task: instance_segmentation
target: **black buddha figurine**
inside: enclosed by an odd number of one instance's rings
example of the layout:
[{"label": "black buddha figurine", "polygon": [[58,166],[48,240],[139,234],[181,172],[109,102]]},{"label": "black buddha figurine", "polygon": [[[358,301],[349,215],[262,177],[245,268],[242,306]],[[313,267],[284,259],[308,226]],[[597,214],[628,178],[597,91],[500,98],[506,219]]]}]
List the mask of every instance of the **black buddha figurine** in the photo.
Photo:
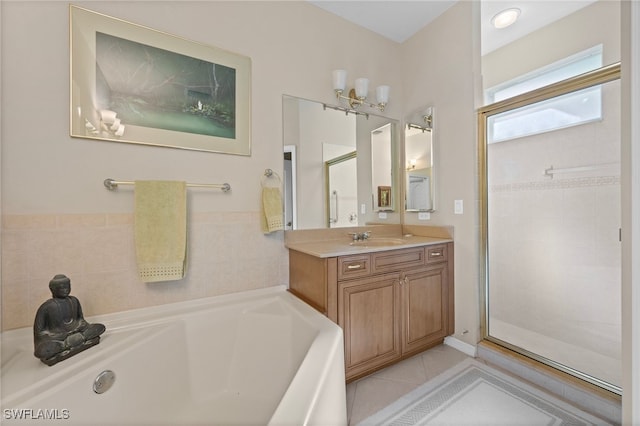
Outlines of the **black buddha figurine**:
[{"label": "black buddha figurine", "polygon": [[105,331],[105,326],[101,324],[90,324],[84,318],[79,300],[75,297],[70,295],[70,279],[64,275],[57,275],[50,281],[49,286],[53,297],[42,304],[37,311],[34,326],[34,355],[47,365],[51,366],[84,350],[99,343],[101,334]]}]

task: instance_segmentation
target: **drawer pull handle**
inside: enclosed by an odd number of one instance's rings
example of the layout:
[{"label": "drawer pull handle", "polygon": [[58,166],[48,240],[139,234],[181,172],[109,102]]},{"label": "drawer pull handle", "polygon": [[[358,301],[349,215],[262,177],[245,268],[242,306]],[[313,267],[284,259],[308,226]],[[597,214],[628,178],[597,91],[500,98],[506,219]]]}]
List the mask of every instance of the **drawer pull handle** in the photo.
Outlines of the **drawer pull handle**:
[{"label": "drawer pull handle", "polygon": [[434,252],[430,253],[430,256],[433,257],[438,257],[443,255],[443,253],[441,252]]},{"label": "drawer pull handle", "polygon": [[348,269],[350,270],[361,269],[363,265],[361,264],[357,264],[353,265],[348,265],[347,268]]}]

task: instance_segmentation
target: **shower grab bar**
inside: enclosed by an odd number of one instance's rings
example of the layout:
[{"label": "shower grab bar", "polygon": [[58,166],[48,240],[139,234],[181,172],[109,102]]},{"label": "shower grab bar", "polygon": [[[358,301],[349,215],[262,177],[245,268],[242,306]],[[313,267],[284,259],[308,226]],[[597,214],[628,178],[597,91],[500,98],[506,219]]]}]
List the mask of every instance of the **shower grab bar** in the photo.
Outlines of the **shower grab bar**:
[{"label": "shower grab bar", "polygon": [[552,166],[544,170],[544,176],[553,178],[553,175],[556,174],[573,173],[590,171],[614,166],[617,166],[621,163],[604,163],[604,164],[584,166],[580,166],[568,168],[562,168],[556,169]]},{"label": "shower grab bar", "polygon": [[[231,186],[227,183],[219,184],[190,183],[185,183],[187,187],[192,187],[209,188],[220,189],[224,192],[227,192],[231,190]],[[107,189],[112,191],[117,189],[118,185],[133,185],[136,183],[133,181],[122,181],[106,178],[103,183]]]}]

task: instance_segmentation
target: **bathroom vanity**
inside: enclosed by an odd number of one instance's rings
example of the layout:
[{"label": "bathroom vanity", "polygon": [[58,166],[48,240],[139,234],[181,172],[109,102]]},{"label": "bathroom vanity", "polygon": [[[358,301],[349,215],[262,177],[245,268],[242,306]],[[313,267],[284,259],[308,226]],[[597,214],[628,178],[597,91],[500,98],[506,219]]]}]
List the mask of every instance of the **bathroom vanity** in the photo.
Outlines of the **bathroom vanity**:
[{"label": "bathroom vanity", "polygon": [[290,269],[290,292],[314,307],[340,326],[344,333],[346,379],[350,382],[443,342],[444,338],[454,332],[454,291],[453,242],[451,238],[413,235],[409,236],[399,231],[395,234],[387,234],[387,226],[373,232],[373,237],[367,240],[354,242],[349,240],[346,230],[340,231],[339,238],[322,240],[288,241]]}]

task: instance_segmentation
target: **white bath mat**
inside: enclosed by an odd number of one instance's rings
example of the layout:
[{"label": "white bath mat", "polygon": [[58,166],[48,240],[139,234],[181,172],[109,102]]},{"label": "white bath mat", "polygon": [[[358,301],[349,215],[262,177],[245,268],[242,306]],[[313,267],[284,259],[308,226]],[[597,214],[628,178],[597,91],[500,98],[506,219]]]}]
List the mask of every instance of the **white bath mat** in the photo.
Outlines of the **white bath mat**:
[{"label": "white bath mat", "polygon": [[372,416],[363,421],[358,425],[449,425],[453,426],[470,425],[476,426],[523,425],[610,425],[606,421],[599,419],[548,394],[472,359],[468,359],[439,376],[424,384]]}]

